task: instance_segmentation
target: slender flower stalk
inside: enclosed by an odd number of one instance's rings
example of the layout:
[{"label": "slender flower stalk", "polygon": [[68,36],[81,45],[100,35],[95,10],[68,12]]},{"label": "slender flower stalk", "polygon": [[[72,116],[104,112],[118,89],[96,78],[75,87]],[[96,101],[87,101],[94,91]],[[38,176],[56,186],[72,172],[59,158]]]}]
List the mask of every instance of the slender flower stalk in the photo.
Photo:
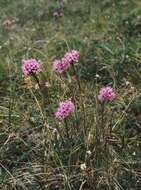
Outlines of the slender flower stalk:
[{"label": "slender flower stalk", "polygon": [[83,117],[84,121],[83,119],[84,122],[84,126],[83,129],[84,137],[86,134],[86,119],[85,108],[82,94],[82,89],[80,80],[78,75],[76,71],[74,63],[70,64],[72,65],[73,71],[76,78],[79,89],[80,95],[81,106],[82,108],[84,119]]},{"label": "slender flower stalk", "polygon": [[67,139],[69,139],[69,130],[67,118],[64,119],[65,127],[66,131]]},{"label": "slender flower stalk", "polygon": [[72,63],[72,66],[74,74],[76,78],[77,82],[80,92],[82,92],[81,84],[77,73],[75,67],[74,63]]},{"label": "slender flower stalk", "polygon": [[102,137],[101,135],[101,137],[103,142],[104,142],[104,137],[105,131],[104,124],[105,126],[104,121],[104,116],[105,108],[105,104],[103,103],[101,103],[101,111],[100,109],[101,115],[101,127],[100,128]]}]

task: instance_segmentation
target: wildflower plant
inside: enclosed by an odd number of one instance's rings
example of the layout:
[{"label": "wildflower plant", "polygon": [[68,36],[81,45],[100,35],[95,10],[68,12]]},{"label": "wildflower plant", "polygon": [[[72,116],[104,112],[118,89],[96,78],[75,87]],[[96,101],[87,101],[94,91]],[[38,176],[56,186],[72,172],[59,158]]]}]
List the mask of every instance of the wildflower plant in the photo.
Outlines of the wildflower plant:
[{"label": "wildflower plant", "polygon": [[[51,102],[43,103],[43,106],[41,106],[41,110],[44,126],[42,133],[44,138],[44,156],[45,160],[50,160],[49,155],[49,150],[53,152],[53,149],[57,147],[57,151],[60,156],[64,155],[65,163],[68,158],[69,154],[65,153],[72,149],[74,145],[76,146],[80,146],[82,159],[80,163],[84,163],[86,165],[80,164],[80,171],[84,170],[82,175],[86,175],[85,173],[89,167],[89,163],[91,159],[95,159],[93,167],[104,167],[106,172],[108,173],[109,161],[112,161],[112,158],[107,140],[108,136],[111,135],[111,129],[107,128],[106,117],[106,107],[108,103],[114,101],[116,94],[112,87],[108,86],[102,87],[97,95],[95,105],[98,104],[99,109],[97,113],[97,123],[94,130],[92,122],[90,127],[89,125],[88,118],[88,114],[86,110],[85,102],[85,98],[86,93],[82,85],[83,85],[78,75],[77,71],[76,64],[80,59],[80,55],[79,51],[75,50],[67,51],[62,58],[54,60],[52,67],[54,74],[59,74],[60,82],[65,83],[65,86],[68,86],[68,89],[63,88],[60,92],[66,100],[64,101],[59,101],[59,105],[56,111],[52,107],[52,101],[49,95],[48,90],[42,90],[44,89],[42,85],[46,86],[46,83],[43,83],[42,78],[40,78],[37,76],[41,71],[41,65],[34,59],[30,59],[23,62],[22,69],[23,73],[26,77],[32,75],[39,85],[39,89],[44,99],[47,94],[47,99],[51,101]],[[51,131],[49,127],[51,118],[54,118],[54,125],[56,137],[52,138]],[[73,78],[70,83],[67,78],[61,77],[65,72],[71,78],[76,77],[76,83],[72,84]],[[106,163],[104,160],[104,156],[107,156],[108,160]],[[75,158],[72,162],[77,162],[76,155]],[[49,112],[45,112],[47,106]],[[78,120],[78,113],[80,114],[80,118]],[[81,139],[82,145],[78,143]],[[70,73],[70,70],[73,71],[73,75]],[[101,160],[101,162],[97,163],[98,160]],[[48,81],[47,77],[44,81]],[[74,117],[70,117],[73,113]],[[89,139],[92,137],[92,141]],[[92,154],[88,154],[89,151]],[[48,151],[48,146],[50,147]]]}]

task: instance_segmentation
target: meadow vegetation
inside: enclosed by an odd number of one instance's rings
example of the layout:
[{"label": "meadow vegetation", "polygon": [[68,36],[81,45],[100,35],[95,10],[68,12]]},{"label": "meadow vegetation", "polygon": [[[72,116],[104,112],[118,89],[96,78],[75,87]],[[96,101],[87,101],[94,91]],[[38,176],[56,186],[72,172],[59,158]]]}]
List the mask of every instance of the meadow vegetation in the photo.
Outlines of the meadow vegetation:
[{"label": "meadow vegetation", "polygon": [[141,0],[39,0],[0,0],[0,190],[141,190],[141,184],[141,65]]}]

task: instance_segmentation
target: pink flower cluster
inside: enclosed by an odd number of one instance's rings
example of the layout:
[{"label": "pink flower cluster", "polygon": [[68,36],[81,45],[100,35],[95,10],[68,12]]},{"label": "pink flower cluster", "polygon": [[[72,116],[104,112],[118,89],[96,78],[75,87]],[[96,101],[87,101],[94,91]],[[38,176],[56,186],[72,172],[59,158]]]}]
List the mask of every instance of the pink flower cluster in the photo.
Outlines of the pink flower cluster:
[{"label": "pink flower cluster", "polygon": [[115,92],[114,92],[113,88],[112,88],[109,86],[105,87],[104,87],[100,89],[99,93],[98,98],[101,103],[106,101],[110,101],[110,102],[114,100],[116,96]]},{"label": "pink flower cluster", "polygon": [[70,65],[71,64],[75,62],[78,62],[80,55],[78,51],[74,50],[71,51],[66,53],[65,53],[64,57],[67,61],[67,63],[68,61]]},{"label": "pink flower cluster", "polygon": [[61,74],[61,73],[66,72],[69,67],[72,63],[78,62],[80,55],[78,51],[76,50],[72,50],[72,51],[65,53],[64,57],[62,59],[56,60],[53,62],[53,71],[54,71]]},{"label": "pink flower cluster", "polygon": [[59,11],[54,11],[53,14],[54,17],[58,18],[64,16],[62,15],[64,14]]},{"label": "pink flower cluster", "polygon": [[25,76],[27,76],[31,74],[38,74],[41,70],[41,66],[37,61],[36,59],[27,59],[29,60],[24,60],[23,63],[22,67],[22,71]]},{"label": "pink flower cluster", "polygon": [[53,63],[53,71],[54,71],[60,74],[66,71],[67,71],[68,67],[69,69],[69,64],[64,58],[61,60],[55,60]]},{"label": "pink flower cluster", "polygon": [[55,114],[56,118],[60,120],[62,120],[69,116],[69,114],[75,111],[75,106],[72,101],[68,100],[67,101],[61,102],[60,102],[57,112]]}]

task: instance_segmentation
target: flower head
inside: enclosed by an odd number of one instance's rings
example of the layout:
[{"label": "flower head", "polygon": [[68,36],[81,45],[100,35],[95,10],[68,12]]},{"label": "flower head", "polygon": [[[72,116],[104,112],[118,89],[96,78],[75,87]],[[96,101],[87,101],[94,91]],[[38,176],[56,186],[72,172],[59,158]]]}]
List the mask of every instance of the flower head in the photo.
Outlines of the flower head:
[{"label": "flower head", "polygon": [[112,87],[108,86],[106,87],[104,87],[100,89],[99,93],[98,98],[100,102],[109,101],[111,102],[112,101],[115,99],[116,95]]},{"label": "flower head", "polygon": [[69,116],[69,114],[75,111],[75,106],[72,101],[68,100],[67,101],[61,102],[60,102],[57,112],[55,114],[56,118],[60,120],[62,120]]},{"label": "flower head", "polygon": [[54,18],[55,17],[59,17],[59,13],[56,11],[54,12],[53,13]]},{"label": "flower head", "polygon": [[80,53],[76,50],[72,50],[72,51],[65,53],[64,58],[65,58],[68,63],[69,61],[69,64],[71,64],[75,62],[78,62],[80,55]]},{"label": "flower head", "polygon": [[55,60],[53,63],[53,70],[56,72],[61,74],[62,73],[66,71],[68,70],[66,69],[68,69],[70,64],[63,58],[60,60]]},{"label": "flower head", "polygon": [[57,17],[62,17],[63,16],[62,12],[58,11],[54,11],[53,14],[54,17],[59,18]]},{"label": "flower head", "polygon": [[86,170],[86,168],[87,168],[85,163],[84,163],[80,165],[81,170]]},{"label": "flower head", "polygon": [[41,70],[41,66],[37,61],[36,59],[27,59],[29,60],[24,60],[23,63],[22,67],[22,71],[25,76],[27,76],[31,74],[38,74]]}]

